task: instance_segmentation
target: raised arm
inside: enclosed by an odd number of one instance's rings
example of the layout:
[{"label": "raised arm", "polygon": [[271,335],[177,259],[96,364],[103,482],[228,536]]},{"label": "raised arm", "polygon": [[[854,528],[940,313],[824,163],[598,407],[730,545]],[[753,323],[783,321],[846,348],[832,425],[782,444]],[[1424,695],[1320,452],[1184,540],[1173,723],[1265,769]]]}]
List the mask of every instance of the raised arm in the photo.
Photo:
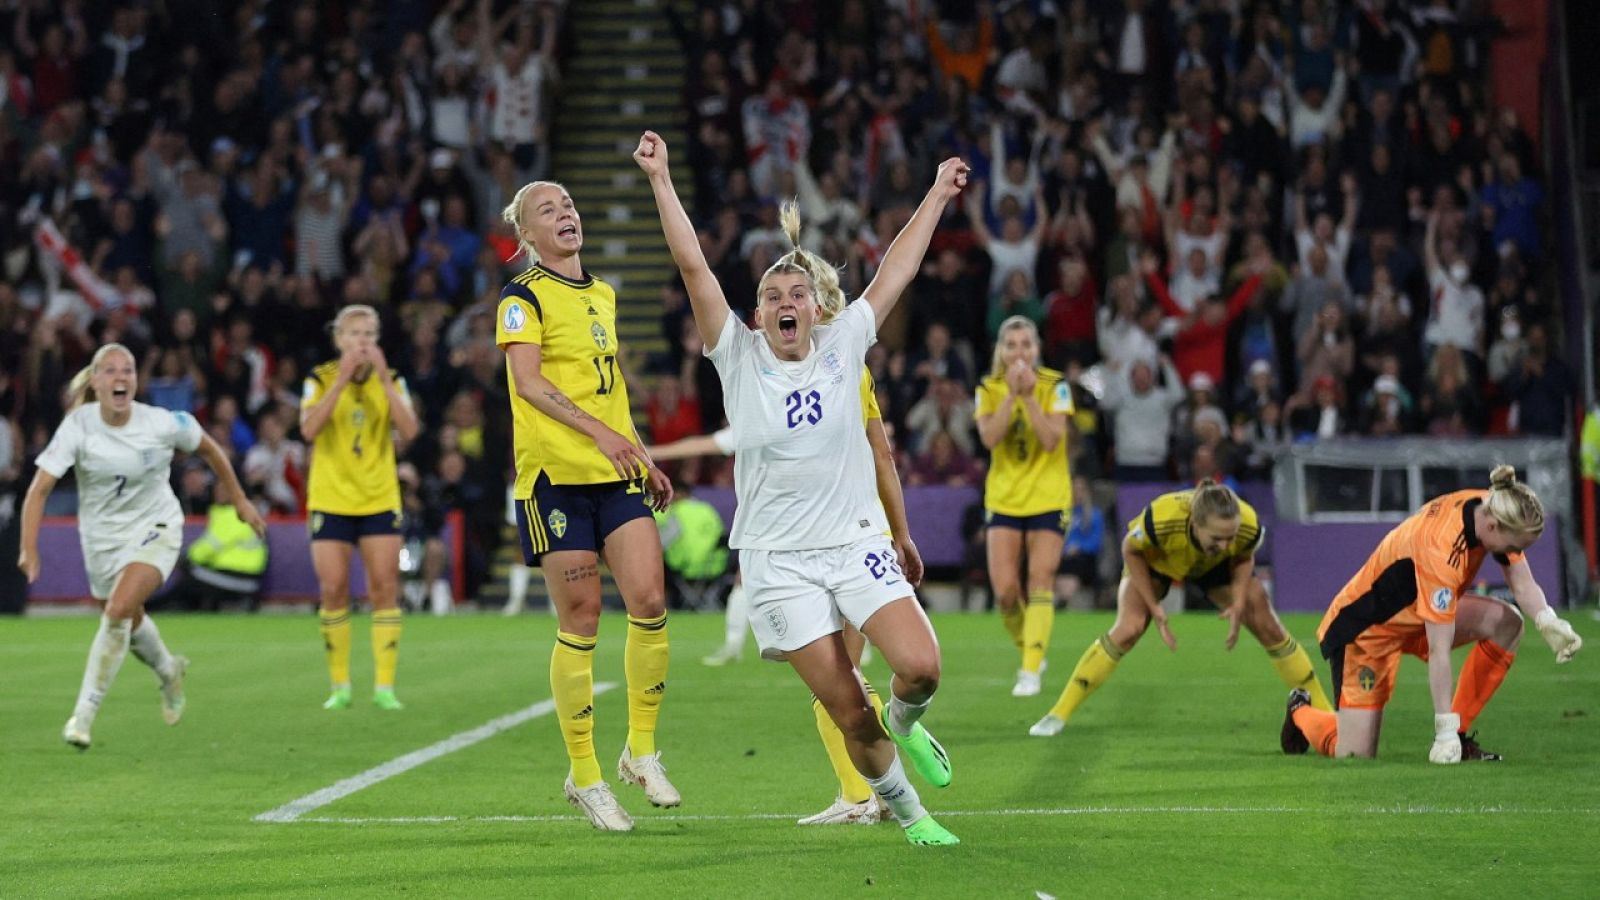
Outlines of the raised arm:
[{"label": "raised arm", "polygon": [[939,165],[934,183],[907,224],[891,243],[872,281],[867,287],[864,295],[874,311],[877,325],[881,325],[919,270],[932,236],[949,202],[957,197],[966,185],[969,168],[961,159],[952,157]]},{"label": "raised arm", "polygon": [[994,238],[987,225],[986,213],[983,207],[982,199],[987,192],[987,183],[981,180],[974,184],[974,189],[965,199],[964,208],[970,223],[971,229],[978,244],[986,250]]},{"label": "raised arm", "polygon": [[1440,263],[1437,252],[1437,231],[1439,215],[1436,209],[1429,212],[1426,224],[1424,240],[1424,260],[1426,273],[1431,279],[1440,269]]},{"label": "raised arm", "polygon": [[731,312],[722,289],[703,254],[694,228],[669,176],[667,145],[655,132],[646,131],[632,157],[648,177],[671,254],[683,277],[700,337],[707,350],[715,349],[727,319]]}]

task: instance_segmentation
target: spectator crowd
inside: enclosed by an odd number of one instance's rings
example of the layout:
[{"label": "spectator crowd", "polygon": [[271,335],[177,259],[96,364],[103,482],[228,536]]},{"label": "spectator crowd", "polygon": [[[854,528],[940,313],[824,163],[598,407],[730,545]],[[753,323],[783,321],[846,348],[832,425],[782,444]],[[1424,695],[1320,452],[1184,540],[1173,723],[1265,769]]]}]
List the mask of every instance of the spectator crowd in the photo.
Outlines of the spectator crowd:
[{"label": "spectator crowd", "polygon": [[[965,204],[943,222],[920,275],[867,359],[910,484],[977,484],[984,469],[970,405],[1001,320],[1021,314],[1039,325],[1044,363],[1066,372],[1078,402],[1072,451],[1078,472],[1134,478],[1262,477],[1282,444],[1345,435],[1563,434],[1572,386],[1545,291],[1544,190],[1527,123],[1485,102],[1491,21],[1475,0],[1029,0],[699,0],[639,9],[668,19],[688,61],[683,91],[698,230],[731,302],[748,313],[760,273],[787,248],[776,218],[780,199],[799,198],[808,246],[838,264],[850,296],[867,284],[940,158],[959,154],[976,166]],[[0,496],[14,495],[63,413],[64,386],[100,342],[123,341],[138,355],[144,401],[194,413],[230,453],[261,504],[288,515],[302,510],[307,450],[298,434],[299,383],[310,367],[334,355],[324,327],[342,303],[367,302],[381,310],[386,357],[404,376],[426,424],[403,454],[415,527],[436,530],[446,508],[466,513],[474,584],[499,539],[510,453],[508,400],[492,314],[516,246],[497,213],[522,182],[548,173],[551,110],[572,10],[551,0],[353,0],[347,3],[14,1],[0,5]],[[634,395],[655,442],[715,429],[723,420],[716,376],[702,356],[680,285],[630,303],[660,303],[665,351],[648,359]],[[203,513],[211,490],[201,467],[173,475],[190,512]],[[701,460],[688,480],[730,480],[729,466]]]},{"label": "spectator crowd", "polygon": [[[0,5],[0,379],[0,494],[15,498],[64,411],[64,386],[101,342],[122,341],[139,359],[142,401],[193,413],[228,452],[259,504],[281,514],[302,513],[308,450],[297,431],[301,381],[311,367],[335,355],[325,327],[343,303],[366,302],[380,309],[386,358],[405,378],[425,425],[419,438],[400,449],[412,540],[426,545],[451,509],[467,515],[470,589],[499,540],[509,462],[509,412],[501,355],[493,343],[493,309],[513,264],[514,239],[497,214],[521,183],[547,172],[550,100],[568,15],[564,2],[361,0],[349,3],[169,0],[163,3],[18,0]],[[204,516],[213,494],[206,468],[191,461],[173,473],[187,512]]]},{"label": "spectator crowd", "polygon": [[[1573,384],[1551,338],[1542,239],[1543,190],[1526,123],[1487,104],[1488,4],[1437,0],[1112,0],[727,2],[676,12],[673,25],[691,64],[684,95],[701,240],[733,303],[752,303],[754,281],[784,246],[774,225],[777,202],[797,196],[806,224],[805,243],[839,265],[852,296],[868,282],[889,241],[909,217],[937,160],[961,154],[977,168],[965,205],[944,220],[919,279],[867,358],[911,483],[974,482],[983,467],[970,413],[973,387],[988,372],[993,335],[1006,316],[1025,315],[1040,327],[1044,363],[1067,372],[1077,399],[1075,470],[1145,480],[1263,477],[1283,444],[1346,435],[1562,435]],[[672,353],[660,363],[670,396],[694,398],[703,429],[716,427],[721,413],[676,289],[669,289],[662,328]],[[694,476],[727,479],[726,467]]]}]

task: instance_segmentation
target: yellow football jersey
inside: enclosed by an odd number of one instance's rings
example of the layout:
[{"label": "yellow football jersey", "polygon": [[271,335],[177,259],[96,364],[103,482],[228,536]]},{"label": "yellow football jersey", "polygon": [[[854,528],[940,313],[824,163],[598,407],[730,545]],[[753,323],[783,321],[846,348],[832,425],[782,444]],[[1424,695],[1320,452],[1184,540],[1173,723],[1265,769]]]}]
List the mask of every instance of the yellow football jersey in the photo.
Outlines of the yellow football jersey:
[{"label": "yellow football jersey", "polygon": [[875,383],[869,369],[863,367],[860,385],[861,398],[864,416],[864,426],[874,419],[882,419],[882,414],[875,393]]},{"label": "yellow football jersey", "polygon": [[[1019,402],[1014,405],[1006,436],[992,451],[985,487],[984,505],[988,511],[1011,516],[1030,516],[1070,510],[1072,491],[1065,436],[1051,451],[1045,451],[1029,421],[1025,407]],[[1060,372],[1042,367],[1037,369],[1033,395],[1046,415],[1065,414],[1070,416],[1075,410],[1070,386]],[[990,375],[980,382],[975,393],[975,416],[989,415],[999,409],[1010,390],[1003,377]]]},{"label": "yellow football jersey", "polygon": [[[579,408],[621,434],[633,438],[634,432],[626,385],[617,362],[616,303],[613,288],[587,274],[584,281],[572,281],[537,264],[509,282],[502,291],[496,326],[496,342],[503,351],[513,344],[539,344],[542,351],[541,373]],[[549,417],[517,395],[508,358],[507,371],[513,416],[516,477],[514,497],[528,499],[541,470],[553,484],[593,484],[619,481],[615,468],[589,437]]]},{"label": "yellow football jersey", "polygon": [[1194,543],[1188,528],[1193,489],[1160,495],[1137,517],[1128,523],[1127,530],[1132,546],[1142,554],[1154,571],[1178,581],[1205,574],[1221,563],[1253,556],[1265,538],[1255,510],[1241,498],[1239,531],[1227,551],[1218,555],[1207,555]]},{"label": "yellow football jersey", "polygon": [[[362,382],[349,382],[340,394],[328,422],[313,441],[308,486],[307,509],[331,514],[359,516],[401,510],[389,400],[376,375],[370,375]],[[335,359],[314,368],[303,383],[302,407],[318,404],[337,378],[339,362]],[[404,380],[397,373],[392,377],[398,393],[409,400]]]}]

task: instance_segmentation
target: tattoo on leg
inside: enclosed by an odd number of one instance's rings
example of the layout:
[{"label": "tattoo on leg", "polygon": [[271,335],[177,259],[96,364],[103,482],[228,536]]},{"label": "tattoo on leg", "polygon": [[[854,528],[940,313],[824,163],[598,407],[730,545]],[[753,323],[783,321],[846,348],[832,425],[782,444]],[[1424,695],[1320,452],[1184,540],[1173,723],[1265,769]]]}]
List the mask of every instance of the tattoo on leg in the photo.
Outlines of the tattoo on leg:
[{"label": "tattoo on leg", "polygon": [[567,583],[573,583],[594,577],[598,577],[598,564],[588,564],[566,570],[563,574]]}]

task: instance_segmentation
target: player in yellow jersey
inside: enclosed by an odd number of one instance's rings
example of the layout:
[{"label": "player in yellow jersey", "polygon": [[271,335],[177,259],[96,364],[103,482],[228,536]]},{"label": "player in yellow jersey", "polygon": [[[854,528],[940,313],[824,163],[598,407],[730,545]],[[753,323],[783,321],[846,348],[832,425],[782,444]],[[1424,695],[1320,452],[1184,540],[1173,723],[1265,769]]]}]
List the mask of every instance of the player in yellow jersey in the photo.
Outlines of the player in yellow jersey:
[{"label": "player in yellow jersey", "polygon": [[550,668],[552,694],[571,766],[563,791],[598,830],[631,831],[632,822],[603,779],[593,746],[593,656],[601,607],[600,561],[603,557],[622,595],[629,621],[625,655],[629,718],[628,737],[618,763],[618,778],[640,786],[654,806],[678,806],[680,795],[667,778],[654,738],[669,660],[662,549],[651,511],[670,503],[672,486],[643,449],[632,424],[627,389],[617,362],[616,298],[613,289],[584,270],[580,257],[583,239],[581,218],[568,192],[559,184],[540,181],[523,186],[503,212],[531,266],[504,287],[497,317],[496,343],[506,352],[514,425],[515,501],[525,563],[541,566],[559,625]]},{"label": "player in yellow jersey", "polygon": [[323,707],[342,710],[351,704],[349,580],[353,554],[359,549],[366,574],[368,601],[372,610],[372,641],[375,669],[373,702],[385,711],[402,709],[394,690],[402,616],[398,606],[399,564],[403,518],[393,434],[409,441],[421,428],[403,379],[389,369],[379,345],[379,316],[371,306],[356,304],[342,308],[332,324],[332,336],[339,358],[314,368],[304,382],[300,419],[301,432],[312,444],[307,503],[313,563],[318,578],[321,603],[319,617],[333,690]]},{"label": "player in yellow jersey", "polygon": [[[866,432],[872,449],[879,499],[890,525],[890,535],[908,581],[913,587],[920,586],[924,566],[911,534],[905,510],[904,495],[870,371],[863,369],[860,385]],[[800,825],[873,824],[889,819],[888,811],[852,764],[841,732],[819,700],[813,694],[812,703],[816,725],[840,788],[834,802],[822,811],[798,820]],[[749,625],[750,606],[741,581],[736,582],[728,598],[726,642],[719,654],[706,659],[707,664],[720,665],[739,657]],[[648,448],[652,458],[663,461],[733,452],[732,429],[724,429],[712,435],[690,437],[662,446]],[[842,635],[847,653],[858,670],[867,644],[861,632],[848,622],[843,624]],[[869,682],[865,686],[874,709],[881,712],[882,700]],[[822,323],[837,313],[825,306]]]},{"label": "player in yellow jersey", "polygon": [[1304,649],[1284,629],[1254,571],[1254,556],[1265,538],[1255,510],[1226,486],[1207,480],[1195,488],[1161,495],[1129,523],[1122,547],[1124,570],[1117,594],[1117,616],[1112,628],[1093,642],[1077,664],[1053,709],[1029,730],[1031,735],[1045,737],[1059,734],[1076,708],[1111,675],[1117,664],[1145,632],[1153,618],[1170,650],[1177,646],[1159,601],[1175,581],[1203,590],[1230,624],[1224,647],[1233,649],[1241,626],[1250,630],[1266,651],[1281,679],[1291,688],[1304,690],[1320,710],[1332,708]]},{"label": "player in yellow jersey", "polygon": [[[1012,696],[1038,696],[1054,617],[1054,578],[1059,565],[1073,496],[1067,454],[1067,418],[1074,410],[1070,386],[1059,372],[1038,366],[1040,341],[1036,325],[1024,316],[1011,316],[1001,324],[994,348],[991,372],[976,388],[975,416],[981,441],[992,453],[985,489],[987,563],[991,583],[1005,626],[1022,657]],[[1026,605],[1023,597],[1022,564],[1026,552]]]}]

